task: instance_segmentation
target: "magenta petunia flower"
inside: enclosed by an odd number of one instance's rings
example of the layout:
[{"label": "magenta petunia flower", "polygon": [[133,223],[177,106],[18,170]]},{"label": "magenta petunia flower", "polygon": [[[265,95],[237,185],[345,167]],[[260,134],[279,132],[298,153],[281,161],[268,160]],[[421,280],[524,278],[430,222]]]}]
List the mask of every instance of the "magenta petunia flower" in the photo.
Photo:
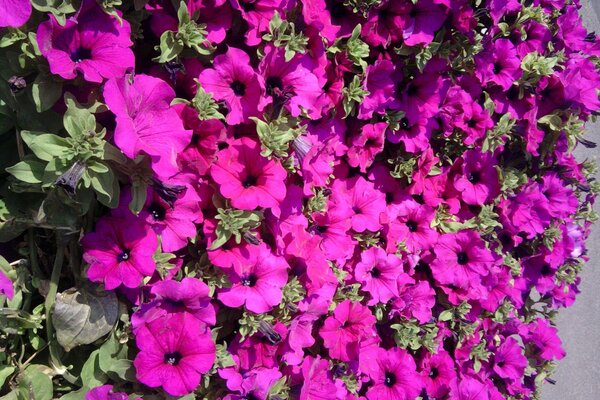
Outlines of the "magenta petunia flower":
[{"label": "magenta petunia flower", "polygon": [[374,113],[378,114],[383,112],[388,104],[393,100],[395,91],[395,79],[394,81],[395,68],[394,64],[389,60],[378,60],[367,67],[365,74],[364,88],[369,94],[364,98],[359,107],[358,119],[370,119]]},{"label": "magenta petunia flower", "polygon": [[392,203],[391,207],[397,215],[397,219],[390,222],[388,237],[388,241],[393,245],[403,243],[409,251],[416,251],[428,248],[435,244],[439,235],[435,229],[431,228],[431,224],[435,217],[435,210],[431,207],[425,204],[420,204],[409,197],[397,203]]},{"label": "magenta petunia flower", "polygon": [[248,138],[242,138],[232,142],[228,148],[216,154],[218,159],[213,165],[210,172],[212,177],[219,186],[221,194],[231,201],[232,206],[239,209],[252,210],[258,207],[277,207],[285,197],[286,191],[285,181],[287,174],[285,170],[278,161],[260,156],[260,143]]},{"label": "magenta petunia flower", "polygon": [[195,222],[202,222],[202,216],[198,195],[194,188],[188,186],[183,194],[181,195],[170,205],[157,193],[153,190],[149,188],[146,202],[140,214],[161,238],[161,245],[164,252],[172,252],[181,249],[188,243],[188,239],[196,237],[197,231]]},{"label": "magenta petunia flower", "polygon": [[205,69],[200,73],[199,82],[206,91],[212,93],[213,98],[218,101],[224,101],[229,111],[226,117],[226,122],[231,125],[249,122],[248,117],[259,117],[259,104],[264,88],[259,76],[250,64],[250,59],[247,53],[237,48],[230,47],[225,54],[218,55],[214,59],[213,69]]},{"label": "magenta petunia flower", "polygon": [[330,368],[328,360],[322,358],[318,356],[316,357],[306,356],[302,364],[302,386],[299,400],[334,399],[333,395],[337,392],[337,388],[330,374]]},{"label": "magenta petunia flower", "polygon": [[345,300],[338,304],[334,311],[332,316],[328,317],[321,328],[319,334],[324,341],[324,345],[328,350],[330,357],[346,362],[355,359],[358,355],[359,347],[362,340],[375,335],[374,326],[375,322],[375,318],[368,307],[364,306],[358,302],[353,302],[349,300]]},{"label": "magenta petunia flower", "polygon": [[518,57],[515,46],[507,39],[497,39],[488,50],[484,52],[477,58],[476,62],[477,66],[476,73],[483,83],[489,82],[497,84],[505,90],[508,90],[521,75],[520,60]]},{"label": "magenta petunia flower", "polygon": [[262,39],[262,34],[268,31],[270,21],[276,10],[281,16],[285,16],[285,13],[292,3],[290,0],[230,0],[232,7],[240,12],[244,21],[248,22],[248,29],[246,33],[246,43],[250,46],[256,46],[260,44]]},{"label": "magenta petunia flower", "polygon": [[381,303],[386,303],[390,300],[398,297],[400,288],[406,285],[414,282],[414,280],[404,273],[402,260],[394,254],[387,254],[383,249],[376,247],[372,247],[361,253],[361,260],[355,267],[355,279],[362,284],[362,290],[370,295],[370,299],[367,304],[371,306]]},{"label": "magenta petunia flower", "polygon": [[489,391],[488,387],[478,379],[468,376],[462,376],[458,381],[458,386],[456,392],[455,399],[460,400],[490,400]]},{"label": "magenta petunia flower", "polygon": [[420,376],[416,371],[416,365],[414,359],[406,350],[396,347],[389,350],[378,349],[376,355],[376,361],[369,372],[373,385],[367,391],[366,398],[370,400],[378,400],[382,399],[397,400],[414,400],[419,394],[423,385]]},{"label": "magenta petunia flower", "polygon": [[450,393],[451,387],[455,387],[457,380],[457,376],[454,361],[450,355],[445,350],[438,350],[437,354],[426,353],[420,364],[420,372],[425,388],[427,395],[431,398],[442,398]]},{"label": "magenta petunia flower", "polygon": [[11,301],[14,295],[14,288],[12,280],[2,271],[0,269],[0,295],[4,295],[5,296]]},{"label": "magenta petunia flower", "polygon": [[485,246],[484,242],[476,231],[470,230],[464,230],[456,233],[446,234],[440,236],[437,243],[434,248],[436,258],[431,264],[431,269],[436,280],[442,284],[451,285],[464,289],[472,287],[477,287],[481,281],[481,277],[488,275],[492,266],[494,265],[494,257],[490,251]]},{"label": "magenta petunia flower", "polygon": [[221,289],[218,294],[218,299],[227,306],[236,308],[245,305],[248,310],[258,314],[270,311],[273,307],[279,304],[282,298],[282,288],[287,283],[289,266],[282,257],[273,255],[266,245],[262,244],[252,247],[247,259],[235,264],[232,270],[226,271],[232,286],[228,288]]},{"label": "magenta petunia flower", "polygon": [[106,13],[102,9],[94,0],[84,0],[79,11],[72,17],[68,18],[63,27],[59,24],[54,15],[50,14],[50,20],[40,23],[37,33],[37,41],[41,52],[47,59],[50,66],[50,71],[66,79],[75,79],[78,73],[82,73],[85,80],[99,83],[106,79],[121,77],[135,65],[135,58],[131,48],[131,27],[125,18],[120,21]]},{"label": "magenta petunia flower", "polygon": [[88,279],[95,282],[103,282],[107,290],[111,290],[121,285],[130,288],[136,288],[141,284],[144,277],[151,276],[155,270],[155,263],[153,259],[153,255],[157,248],[158,242],[156,235],[144,221],[130,214],[119,218],[105,217],[98,220],[94,231],[86,234],[81,241],[84,251],[83,259],[90,264],[87,274]]},{"label": "magenta petunia flower", "polygon": [[31,0],[0,0],[0,28],[7,27],[17,28],[25,24],[28,20],[32,11]]},{"label": "magenta petunia flower", "polygon": [[523,355],[523,350],[517,341],[512,337],[508,337],[503,342],[494,352],[493,371],[502,378],[513,380],[517,380],[521,379],[528,364],[527,358]]},{"label": "magenta petunia flower", "polygon": [[135,313],[132,319],[132,324],[135,330],[144,323],[150,321],[168,314],[173,314],[185,312],[193,316],[206,325],[213,326],[216,322],[216,316],[215,307],[210,303],[209,288],[205,283],[195,278],[185,277],[180,282],[173,280],[160,281],[151,286],[150,293],[155,296],[155,301],[143,306],[140,311]]},{"label": "magenta petunia flower", "polygon": [[414,318],[418,320],[422,324],[427,323],[432,317],[432,310],[436,302],[434,290],[427,281],[418,281],[413,285],[407,285],[400,288],[399,297],[392,303],[391,315],[397,314],[407,319]]},{"label": "magenta petunia flower", "polygon": [[410,46],[423,45],[427,45],[433,41],[436,31],[443,25],[446,18],[446,8],[440,4],[440,1],[432,0],[420,0],[416,3],[410,2],[405,2],[404,14],[407,19],[403,26],[402,36],[406,45]]},{"label": "magenta petunia flower", "polygon": [[356,133],[353,138],[352,142],[347,154],[349,164],[354,167],[360,167],[361,172],[366,172],[366,170],[374,161],[376,155],[382,152],[384,147],[385,133],[387,129],[387,124],[383,122],[372,124],[367,124],[362,127],[361,131]]},{"label": "magenta petunia flower", "polygon": [[165,82],[160,79],[145,75],[137,75],[130,77],[122,77],[109,80],[104,87],[104,99],[111,110],[116,116],[116,126],[114,136],[115,143],[123,152],[126,156],[133,159],[140,153],[146,153],[152,157],[153,169],[159,177],[167,178],[174,175],[178,172],[176,160],[177,156],[191,141],[192,131],[184,129],[182,121],[176,111],[169,106],[175,95],[174,90]]},{"label": "magenta petunia flower", "polygon": [[94,388],[88,391],[85,396],[85,400],[128,400],[129,396],[123,392],[113,392],[113,385],[103,385]]},{"label": "magenta petunia flower", "polygon": [[500,186],[496,167],[497,162],[494,156],[490,152],[484,153],[478,150],[470,150],[465,153],[463,159],[459,159],[458,164],[461,168],[461,173],[456,174],[453,181],[454,187],[457,191],[461,193],[461,200],[470,205],[482,205],[494,199],[500,193]]},{"label": "magenta petunia flower", "polygon": [[322,86],[315,75],[311,71],[307,57],[297,56],[288,62],[285,58],[285,49],[268,46],[265,50],[265,56],[259,64],[258,70],[264,80],[265,94],[261,101],[261,109],[272,103],[276,116],[282,108],[288,109],[292,116],[297,117],[304,111],[313,119],[320,119],[321,111],[317,101],[322,92]]},{"label": "magenta petunia flower", "polygon": [[379,190],[375,189],[372,183],[360,176],[352,178],[347,181],[337,180],[332,187],[333,193],[332,198],[337,203],[340,208],[346,207],[350,212],[348,214],[351,219],[351,226],[354,231],[359,232],[369,231],[376,232],[381,228],[380,217],[386,211],[385,194]]},{"label": "magenta petunia flower", "polygon": [[246,372],[241,373],[232,368],[218,369],[219,375],[226,383],[229,390],[237,393],[226,394],[222,400],[244,400],[248,399],[263,400],[267,400],[269,396],[269,392],[271,388],[283,375],[278,368],[256,368]]},{"label": "magenta petunia flower", "polygon": [[201,375],[209,371],[214,362],[216,349],[209,330],[201,325],[198,320],[186,313],[179,313],[156,319],[145,324],[136,331],[136,343],[140,351],[134,361],[137,379],[146,386],[153,387],[162,387],[170,396],[181,396],[191,393],[200,385]]},{"label": "magenta petunia flower", "polygon": [[549,321],[539,318],[527,326],[523,326],[522,329],[521,335],[526,343],[530,343],[534,345],[536,349],[536,353],[541,359],[546,361],[563,359],[566,354],[564,350],[556,328],[550,325]]}]

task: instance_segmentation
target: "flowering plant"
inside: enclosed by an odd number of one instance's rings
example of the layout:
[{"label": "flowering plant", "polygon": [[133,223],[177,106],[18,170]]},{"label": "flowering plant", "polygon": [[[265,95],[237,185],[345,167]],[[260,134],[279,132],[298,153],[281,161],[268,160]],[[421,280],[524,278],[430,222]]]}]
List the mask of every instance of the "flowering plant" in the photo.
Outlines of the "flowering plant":
[{"label": "flowering plant", "polygon": [[586,257],[586,239],[596,215],[592,207],[600,186],[594,181],[595,165],[572,156],[576,145],[596,146],[583,137],[585,123],[600,112],[600,38],[583,28],[576,0],[0,0],[0,123],[2,178],[0,189],[0,399],[121,400],[125,399],[394,400],[534,400],[564,354],[553,320],[558,310],[573,304]]}]

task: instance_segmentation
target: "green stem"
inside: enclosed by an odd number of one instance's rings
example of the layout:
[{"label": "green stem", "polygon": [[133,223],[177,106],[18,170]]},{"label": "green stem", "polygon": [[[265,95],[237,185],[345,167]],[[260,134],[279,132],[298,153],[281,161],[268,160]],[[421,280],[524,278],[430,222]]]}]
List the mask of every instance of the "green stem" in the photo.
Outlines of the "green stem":
[{"label": "green stem", "polygon": [[64,259],[64,248],[60,236],[57,235],[57,251],[50,280],[48,292],[45,302],[46,318],[46,325],[47,341],[49,345],[49,351],[53,367],[60,371],[65,379],[71,383],[75,383],[77,378],[70,374],[62,363],[60,357],[58,343],[54,338],[55,334],[54,328],[52,322],[52,314],[58,289],[58,285],[62,270]]}]

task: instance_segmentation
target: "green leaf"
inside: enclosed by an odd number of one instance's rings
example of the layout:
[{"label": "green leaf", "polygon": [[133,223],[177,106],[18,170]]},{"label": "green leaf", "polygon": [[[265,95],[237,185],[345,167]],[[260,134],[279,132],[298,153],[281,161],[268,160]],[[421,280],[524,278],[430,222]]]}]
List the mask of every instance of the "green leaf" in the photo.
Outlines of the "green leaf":
[{"label": "green leaf", "polygon": [[11,167],[5,169],[12,175],[17,179],[24,182],[34,184],[41,183],[44,175],[45,163],[36,160],[29,159],[20,162]]},{"label": "green leaf", "polygon": [[81,289],[72,288],[57,295],[55,307],[52,317],[56,332],[58,343],[67,351],[83,344],[90,344],[110,332],[117,321],[118,315],[118,301],[114,292],[106,291],[101,293],[94,293]]},{"label": "green leaf", "polygon": [[56,135],[31,131],[21,131],[21,136],[23,140],[38,158],[45,161],[50,161],[54,158],[64,158],[67,154],[71,146],[69,142],[65,139]]},{"label": "green leaf", "polygon": [[7,378],[15,372],[16,368],[12,366],[0,365],[0,387],[3,387],[5,382]]},{"label": "green leaf", "polygon": [[88,359],[84,365],[80,374],[80,378],[83,384],[90,389],[102,385],[108,381],[108,376],[104,374],[100,367],[99,360],[99,356],[100,350],[98,349],[91,353]]},{"label": "green leaf", "polygon": [[53,396],[53,386],[51,378],[41,371],[47,371],[49,368],[43,365],[34,365],[27,367],[20,377],[19,382],[19,388],[18,399],[29,400],[33,399],[38,400],[51,400]]},{"label": "green leaf", "polygon": [[66,15],[72,13],[76,11],[75,4],[74,0],[31,0],[32,6],[37,10],[43,13],[52,13],[56,18],[60,25],[64,25],[66,21]]},{"label": "green leaf", "polygon": [[160,56],[153,60],[161,63],[165,63],[174,59],[182,52],[184,47],[182,41],[178,39],[175,32],[168,30],[163,32],[160,38],[160,43],[158,48],[160,49]]},{"label": "green leaf", "polygon": [[32,85],[32,96],[38,112],[42,112],[50,109],[62,96],[62,82],[58,81],[48,74],[39,74],[36,78]]},{"label": "green leaf", "polygon": [[88,171],[87,172],[91,181],[91,185],[98,195],[98,200],[103,204],[114,209],[117,205],[119,194],[119,189],[118,182],[112,170],[110,169],[105,173],[98,173],[92,170]]}]

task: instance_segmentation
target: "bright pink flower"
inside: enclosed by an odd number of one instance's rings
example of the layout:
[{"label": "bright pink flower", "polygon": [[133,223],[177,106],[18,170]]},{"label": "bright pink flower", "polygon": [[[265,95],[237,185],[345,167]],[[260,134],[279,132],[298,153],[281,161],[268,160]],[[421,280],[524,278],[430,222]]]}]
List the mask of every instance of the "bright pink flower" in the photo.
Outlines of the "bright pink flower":
[{"label": "bright pink flower", "polygon": [[340,207],[333,207],[325,213],[313,213],[312,217],[314,224],[309,227],[309,232],[319,238],[319,246],[328,260],[343,259],[351,258],[356,242],[348,233],[352,224],[350,219],[351,211],[346,206]]},{"label": "bright pink flower", "polygon": [[216,324],[216,318],[215,307],[210,303],[211,299],[208,286],[203,282],[195,278],[185,277],[180,282],[173,280],[166,280],[155,283],[151,288],[150,293],[155,296],[155,300],[147,305],[142,306],[141,310],[135,313],[132,319],[132,324],[136,330],[143,323],[150,321],[168,314],[173,314],[185,312],[193,316],[205,324],[212,326]]},{"label": "bright pink flower", "polygon": [[363,126],[361,132],[357,134],[353,137],[351,146],[348,151],[347,155],[349,164],[354,167],[360,167],[361,172],[366,172],[366,169],[375,161],[375,156],[383,151],[385,137],[385,133],[387,128],[387,124],[383,122],[372,124],[367,124]]},{"label": "bright pink flower", "polygon": [[228,271],[228,276],[232,286],[228,288],[224,288],[219,291],[218,298],[225,305],[236,308],[245,305],[248,310],[258,314],[270,311],[273,307],[279,304],[282,298],[282,289],[288,278],[288,265],[283,258],[273,255],[266,245],[261,244],[256,247],[252,247],[248,259],[233,266],[233,270]]},{"label": "bright pink flower", "polygon": [[424,384],[427,395],[431,398],[442,398],[448,394],[451,388],[455,386],[457,377],[456,369],[454,361],[450,355],[445,350],[440,350],[435,354],[426,352],[424,357],[420,363],[421,376]]},{"label": "bright pink flower", "polygon": [[336,398],[334,396],[337,390],[334,382],[330,375],[329,361],[318,356],[316,357],[306,356],[302,364],[302,386],[299,400],[327,400]]},{"label": "bright pink flower", "polygon": [[394,203],[390,206],[397,215],[397,220],[391,221],[390,226],[390,231],[388,235],[388,242],[392,245],[403,243],[409,251],[415,251],[429,248],[435,244],[439,235],[435,229],[431,228],[431,224],[435,216],[435,210],[431,207],[425,204],[420,204],[409,197],[397,203]]},{"label": "bright pink flower", "polygon": [[14,295],[14,288],[12,280],[2,271],[0,269],[0,295],[4,295],[5,296],[11,301]]},{"label": "bright pink flower", "polygon": [[258,325],[258,333],[242,339],[241,335],[238,334],[230,344],[227,350],[232,354],[236,355],[239,367],[244,370],[251,370],[262,367],[269,368],[277,367],[279,364],[279,359],[282,347],[280,344],[286,340],[287,332],[287,328],[282,323],[278,322],[273,326],[263,321]]},{"label": "bright pink flower", "polygon": [[365,74],[364,89],[370,93],[364,98],[359,107],[358,119],[370,119],[374,113],[378,114],[384,111],[389,102],[393,99],[396,88],[393,77],[395,70],[394,64],[389,60],[378,60],[367,67]]},{"label": "bright pink flower", "polygon": [[436,31],[442,26],[446,18],[446,11],[445,7],[441,6],[438,1],[432,0],[419,0],[416,4],[409,2],[405,3],[405,8],[404,15],[407,20],[404,24],[402,34],[405,44],[409,46],[422,45],[428,45],[433,41]]},{"label": "bright pink flower", "polygon": [[181,396],[191,393],[200,385],[201,375],[209,371],[215,359],[215,345],[211,338],[210,331],[201,325],[198,320],[186,313],[180,313],[156,319],[145,324],[136,331],[136,343],[140,351],[134,361],[137,379],[146,386],[153,387],[162,387],[170,396]]},{"label": "bright pink flower", "polygon": [[191,187],[187,187],[182,195],[181,195],[170,205],[154,191],[149,188],[146,202],[140,214],[141,218],[145,219],[147,223],[151,225],[153,229],[161,238],[161,245],[164,252],[172,252],[181,249],[188,243],[188,239],[196,237],[197,231],[195,222],[202,222],[202,214],[200,209],[199,198],[196,191]]},{"label": "bright pink flower", "polygon": [[520,333],[526,343],[531,343],[535,346],[537,350],[536,354],[543,360],[547,361],[554,360],[559,360],[565,357],[566,354],[564,350],[556,328],[550,325],[549,321],[539,318],[527,326],[527,331]]},{"label": "bright pink flower", "polygon": [[227,394],[222,400],[244,400],[248,399],[267,400],[270,388],[283,376],[278,368],[257,368],[247,372],[241,373],[232,368],[225,368],[218,371],[220,377],[225,380],[228,389],[238,394]]},{"label": "bright pink flower", "polygon": [[362,305],[358,302],[353,302],[349,300],[345,300],[338,304],[334,311],[333,315],[327,318],[319,332],[325,346],[328,350],[330,357],[346,362],[354,359],[358,356],[358,352],[361,340],[365,339],[376,334],[374,331],[375,318],[368,307]]},{"label": "bright pink flower", "polygon": [[497,39],[487,51],[480,54],[476,61],[477,67],[476,72],[482,82],[489,82],[497,84],[505,90],[508,90],[521,75],[520,60],[517,54],[516,49],[509,39]]},{"label": "bright pink flower", "polygon": [[351,217],[352,229],[357,232],[363,232],[367,230],[377,232],[381,227],[380,218],[382,213],[386,212],[385,194],[374,188],[373,183],[366,181],[363,177],[359,176],[346,181],[337,180],[332,187],[333,192],[332,199],[337,203],[339,207],[347,207],[350,212],[347,214]]},{"label": "bright pink flower", "polygon": [[463,376],[458,379],[458,386],[456,395],[451,400],[490,400],[489,391],[486,385],[480,381],[474,378],[467,376]]},{"label": "bright pink flower", "polygon": [[261,110],[271,103],[274,111],[273,115],[277,116],[282,108],[288,109],[292,116],[297,117],[304,111],[313,119],[320,119],[321,111],[317,103],[319,97],[322,93],[322,87],[319,83],[317,77],[311,72],[309,63],[306,57],[297,56],[288,62],[285,58],[285,49],[268,46],[265,49],[265,56],[259,64],[258,70],[264,80],[265,88],[265,94],[261,102]]},{"label": "bright pink flower", "polygon": [[139,153],[146,153],[152,157],[153,169],[159,177],[169,177],[175,175],[178,171],[176,160],[178,153],[182,151],[191,140],[192,132],[184,129],[182,121],[176,111],[169,106],[175,95],[174,90],[166,83],[160,79],[145,75],[134,76],[111,79],[105,84],[103,94],[107,105],[116,116],[116,126],[114,136],[115,142],[127,157],[134,159]]},{"label": "bright pink flower", "polygon": [[383,249],[376,247],[372,247],[361,253],[361,260],[355,267],[355,279],[362,284],[362,290],[370,295],[370,299],[367,304],[371,306],[381,303],[386,303],[390,300],[399,296],[399,289],[404,286],[414,282],[408,275],[404,273],[402,260],[394,254],[387,254]]},{"label": "bright pink flower", "polygon": [[113,392],[113,385],[103,385],[94,388],[88,391],[85,396],[85,400],[128,400],[129,396],[123,392]]},{"label": "bright pink flower", "polygon": [[369,374],[372,380],[373,384],[368,390],[365,397],[370,400],[378,400],[382,399],[397,400],[414,400],[419,394],[423,385],[420,376],[416,371],[416,365],[412,356],[408,354],[406,350],[395,347],[389,350],[378,349],[376,356],[376,362]]},{"label": "bright pink flower", "polygon": [[478,150],[470,150],[465,153],[463,160],[459,160],[459,164],[462,169],[461,173],[454,176],[454,188],[462,194],[461,200],[470,205],[482,205],[496,198],[500,191],[500,186],[496,167],[497,161],[490,152],[484,153]]},{"label": "bright pink flower", "polygon": [[17,28],[25,24],[28,20],[32,12],[32,8],[30,0],[0,0],[0,28],[9,27]]},{"label": "bright pink flower", "polygon": [[211,166],[211,176],[219,186],[221,194],[230,200],[233,207],[246,210],[252,210],[258,207],[277,207],[285,197],[286,191],[285,181],[287,173],[278,161],[261,156],[259,143],[248,138],[243,138],[232,142],[228,148],[217,153],[218,160]]},{"label": "bright pink flower", "polygon": [[115,78],[123,76],[127,70],[133,68],[135,63],[135,56],[129,47],[132,45],[130,24],[124,19],[120,22],[114,17],[104,12],[94,0],[84,0],[79,11],[75,16],[68,18],[63,27],[51,13],[50,20],[40,23],[37,33],[37,40],[41,52],[48,60],[51,72],[67,79],[74,79],[80,72],[86,81],[99,83],[106,79]]},{"label": "bright pink flower", "polygon": [[255,46],[261,43],[262,38],[262,34],[268,31],[270,21],[276,10],[283,19],[287,10],[292,2],[288,0],[230,0],[232,7],[240,12],[244,21],[248,22],[248,29],[246,33],[246,43],[250,46]]},{"label": "bright pink flower", "polygon": [[393,302],[391,314],[398,314],[406,319],[415,318],[422,324],[429,322],[432,317],[432,310],[436,303],[435,292],[427,281],[418,281],[413,285],[407,285],[400,288],[399,297]]},{"label": "bright pink flower", "polygon": [[438,241],[434,248],[436,259],[431,265],[431,269],[436,280],[442,284],[455,286],[464,289],[472,287],[477,287],[481,281],[481,277],[489,274],[492,266],[494,265],[494,258],[491,252],[485,246],[484,242],[476,231],[470,230],[463,230],[456,233],[445,234],[440,236]]},{"label": "bright pink flower", "polygon": [[198,79],[203,88],[208,92],[212,93],[213,98],[218,101],[224,101],[229,110],[225,121],[231,125],[249,122],[248,117],[259,117],[258,106],[264,89],[258,75],[250,64],[250,59],[247,53],[237,48],[230,47],[226,53],[216,56],[213,63],[214,69],[204,69]]},{"label": "bright pink flower", "polygon": [[142,220],[130,214],[119,218],[105,217],[98,220],[94,231],[86,234],[81,241],[84,251],[83,259],[90,264],[87,274],[88,279],[95,282],[103,282],[106,290],[113,290],[121,284],[129,288],[136,288],[141,284],[144,277],[151,276],[155,270],[155,263],[153,257],[158,245],[156,233]]},{"label": "bright pink flower", "polygon": [[564,219],[577,211],[578,201],[572,190],[567,185],[556,172],[550,172],[542,177],[543,183],[541,189],[543,194],[548,200],[548,212],[552,217]]},{"label": "bright pink flower", "polygon": [[503,342],[494,352],[494,356],[493,371],[499,376],[504,379],[517,380],[521,379],[528,364],[528,359],[524,356],[522,347],[519,344],[513,337],[508,337]]}]

